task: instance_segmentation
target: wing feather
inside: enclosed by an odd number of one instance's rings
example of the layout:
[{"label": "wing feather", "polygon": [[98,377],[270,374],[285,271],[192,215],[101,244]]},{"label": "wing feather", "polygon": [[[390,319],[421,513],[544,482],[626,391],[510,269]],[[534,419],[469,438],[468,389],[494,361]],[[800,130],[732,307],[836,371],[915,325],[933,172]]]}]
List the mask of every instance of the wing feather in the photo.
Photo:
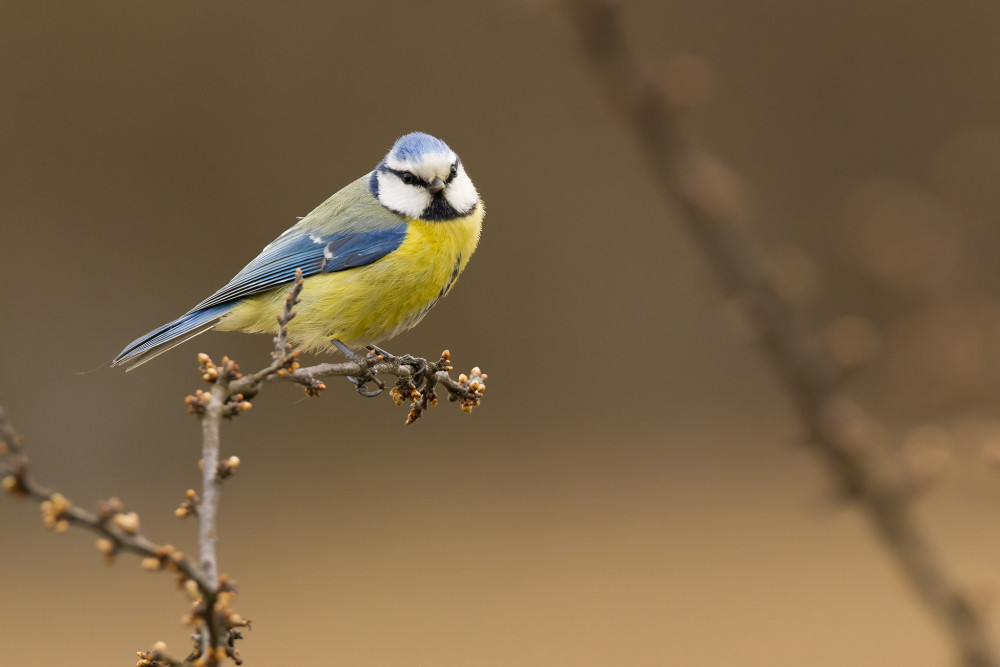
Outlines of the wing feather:
[{"label": "wing feather", "polygon": [[260,255],[244,268],[225,286],[193,308],[192,312],[268,290],[292,282],[297,268],[301,269],[305,278],[323,272],[341,271],[371,264],[398,248],[406,234],[406,224],[391,228],[351,233],[338,233],[323,235],[305,230],[298,230],[277,240],[262,251]]},{"label": "wing feather", "polygon": [[212,328],[235,304],[237,300],[290,283],[295,278],[296,269],[302,269],[304,278],[324,272],[344,271],[374,263],[399,247],[406,234],[406,224],[372,230],[323,234],[298,227],[283,235],[263,250],[261,254],[240,271],[229,283],[176,320],[160,327],[135,340],[118,355],[111,365],[126,364],[129,370],[189,339]]}]

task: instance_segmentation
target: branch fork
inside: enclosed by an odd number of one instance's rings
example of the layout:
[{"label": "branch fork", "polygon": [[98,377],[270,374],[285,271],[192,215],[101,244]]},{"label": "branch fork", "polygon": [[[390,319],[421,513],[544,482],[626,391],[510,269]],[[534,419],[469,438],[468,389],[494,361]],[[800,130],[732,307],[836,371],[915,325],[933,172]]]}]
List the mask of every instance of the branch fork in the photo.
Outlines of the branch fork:
[{"label": "branch fork", "polygon": [[[0,407],[0,490],[39,502],[44,525],[57,533],[76,525],[99,535],[95,545],[109,565],[124,551],[140,556],[142,568],[152,571],[165,570],[177,573],[179,586],[192,599],[192,608],[184,621],[194,629],[192,650],[183,661],[170,657],[163,642],[157,642],[150,650],[138,652],[138,667],[216,667],[228,659],[240,666],[242,662],[236,643],[251,624],[230,607],[236,593],[235,582],[219,572],[217,552],[217,520],[222,484],[240,467],[239,457],[220,458],[220,427],[222,419],[231,419],[252,408],[251,401],[266,384],[281,381],[299,383],[311,397],[326,389],[325,378],[344,375],[353,381],[362,395],[377,395],[386,386],[377,375],[390,375],[398,378],[390,393],[397,405],[411,399],[411,407],[406,423],[412,423],[437,402],[436,386],[444,387],[451,401],[459,402],[466,413],[481,403],[487,377],[477,368],[455,380],[448,373],[453,370],[447,349],[435,363],[411,356],[395,357],[372,345],[364,357],[353,355],[346,362],[301,368],[299,353],[288,341],[288,325],[293,319],[304,281],[299,270],[278,320],[279,326],[269,364],[257,372],[244,375],[235,361],[224,356],[217,365],[207,354],[198,354],[199,371],[203,380],[211,385],[208,390],[198,390],[184,399],[189,412],[200,419],[202,430],[202,494],[190,489],[174,512],[176,517],[197,516],[199,555],[196,563],[170,544],[156,544],[141,533],[139,515],[128,511],[117,497],[99,503],[96,513],[84,510],[59,493],[38,485],[29,473],[29,462],[20,439]],[[379,391],[369,393],[364,386],[374,381]]]}]

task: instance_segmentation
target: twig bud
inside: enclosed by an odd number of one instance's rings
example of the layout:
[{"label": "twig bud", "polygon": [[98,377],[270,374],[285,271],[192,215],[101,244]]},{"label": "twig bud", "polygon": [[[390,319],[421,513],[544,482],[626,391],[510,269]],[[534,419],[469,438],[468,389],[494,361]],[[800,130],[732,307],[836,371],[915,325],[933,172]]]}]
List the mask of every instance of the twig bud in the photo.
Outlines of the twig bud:
[{"label": "twig bud", "polygon": [[7,475],[0,482],[0,486],[5,491],[13,495],[23,495],[23,491],[19,479],[13,475]]},{"label": "twig bud", "polygon": [[184,581],[183,586],[185,592],[191,599],[196,600],[201,597],[201,592],[196,581],[189,578]]},{"label": "twig bud", "polygon": [[126,533],[132,535],[136,535],[139,530],[139,516],[134,512],[130,512],[126,514],[116,514],[113,520],[116,526],[118,527]]},{"label": "twig bud", "polygon": [[59,493],[54,493],[47,499],[40,504],[44,526],[57,532],[64,532],[69,528],[68,516],[68,512],[72,505],[66,497]]}]

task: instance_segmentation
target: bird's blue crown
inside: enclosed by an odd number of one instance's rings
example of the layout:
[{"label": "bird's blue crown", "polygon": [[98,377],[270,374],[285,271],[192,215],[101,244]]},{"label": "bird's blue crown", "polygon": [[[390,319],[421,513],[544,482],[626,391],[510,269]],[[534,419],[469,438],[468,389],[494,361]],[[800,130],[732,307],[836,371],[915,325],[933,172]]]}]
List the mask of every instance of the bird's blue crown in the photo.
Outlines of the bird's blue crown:
[{"label": "bird's blue crown", "polygon": [[452,151],[445,142],[431,135],[421,132],[413,132],[399,138],[390,150],[389,155],[401,161],[411,160],[416,161],[426,154],[446,154]]}]

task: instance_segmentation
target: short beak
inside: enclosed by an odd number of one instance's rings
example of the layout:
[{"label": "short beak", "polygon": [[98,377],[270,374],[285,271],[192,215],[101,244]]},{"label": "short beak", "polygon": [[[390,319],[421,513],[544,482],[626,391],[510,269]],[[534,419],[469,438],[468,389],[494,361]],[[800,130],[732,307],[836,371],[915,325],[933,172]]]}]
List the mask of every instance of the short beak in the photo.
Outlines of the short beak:
[{"label": "short beak", "polygon": [[435,177],[433,181],[429,184],[428,189],[432,194],[438,194],[442,192],[445,188],[445,184],[440,177]]}]

